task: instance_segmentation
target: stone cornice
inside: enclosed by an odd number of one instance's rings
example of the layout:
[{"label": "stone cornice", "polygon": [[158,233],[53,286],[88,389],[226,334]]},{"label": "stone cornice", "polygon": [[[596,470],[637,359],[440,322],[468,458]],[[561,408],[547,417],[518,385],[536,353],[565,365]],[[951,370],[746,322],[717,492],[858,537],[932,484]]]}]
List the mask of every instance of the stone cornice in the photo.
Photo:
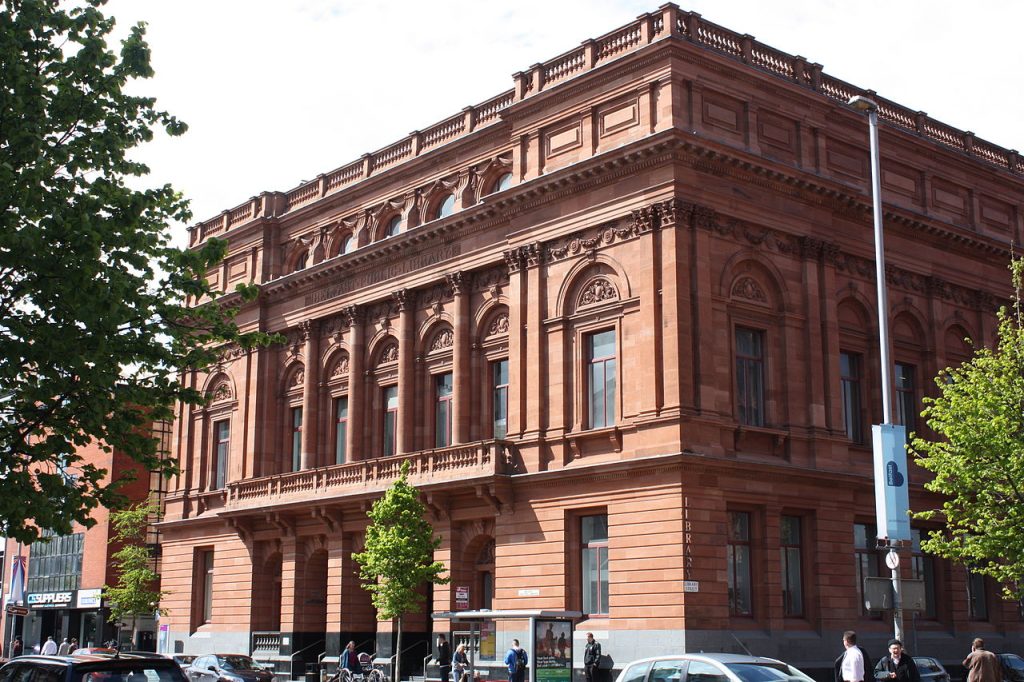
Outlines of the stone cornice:
[{"label": "stone cornice", "polygon": [[[265,299],[294,294],[341,275],[349,282],[338,295],[385,281],[362,282],[355,279],[370,273],[381,274],[383,266],[419,257],[424,258],[423,268],[448,259],[432,253],[441,247],[457,247],[460,238],[470,231],[478,232],[506,222],[511,216],[635,173],[639,170],[669,162],[683,162],[696,170],[758,186],[816,205],[854,220],[869,220],[871,207],[868,198],[845,185],[801,170],[763,164],[759,157],[671,129],[599,155],[587,161],[516,186],[494,201],[486,201],[460,212],[441,222],[413,230],[261,286]],[[961,250],[967,247],[982,257],[1010,257],[1009,245],[918,216],[887,204],[885,214],[887,223],[943,240]],[[738,219],[722,217],[712,228],[722,236],[739,236],[752,244],[798,257],[807,246],[798,242],[799,235],[741,223]],[[613,225],[607,222],[579,233],[560,236],[543,244],[538,258],[545,259],[550,248],[554,257],[576,238],[579,246]],[[651,218],[638,213],[628,229],[643,232]],[[694,206],[699,215],[711,211],[710,207]],[[989,309],[989,301],[979,300],[976,307]],[[957,294],[952,300],[965,301],[970,297]],[[395,277],[414,271],[400,268]],[[509,269],[519,268],[514,256]]]}]

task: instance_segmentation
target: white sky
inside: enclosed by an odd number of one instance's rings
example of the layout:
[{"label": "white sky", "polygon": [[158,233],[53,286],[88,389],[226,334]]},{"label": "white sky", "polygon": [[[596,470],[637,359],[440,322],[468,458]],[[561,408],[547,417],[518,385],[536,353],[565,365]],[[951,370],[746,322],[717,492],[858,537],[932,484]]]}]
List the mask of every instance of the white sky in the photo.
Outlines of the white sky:
[{"label": "white sky", "polygon": [[[119,29],[145,19],[156,76],[134,88],[189,124],[190,131],[180,138],[159,137],[135,155],[153,168],[148,184],[170,182],[192,200],[193,224],[233,207],[262,191],[283,191],[372,152],[512,87],[511,74],[547,60],[658,8],[660,0],[515,0],[508,2],[453,0],[375,2],[339,0],[110,0],[106,12],[118,18]],[[1024,22],[1024,2],[981,0],[972,4],[944,0],[690,0],[679,5],[731,30],[751,34],[768,45],[822,64],[825,72],[1007,148],[1024,149],[1020,112],[1024,110],[1019,31]],[[175,229],[183,244],[184,228]]]}]

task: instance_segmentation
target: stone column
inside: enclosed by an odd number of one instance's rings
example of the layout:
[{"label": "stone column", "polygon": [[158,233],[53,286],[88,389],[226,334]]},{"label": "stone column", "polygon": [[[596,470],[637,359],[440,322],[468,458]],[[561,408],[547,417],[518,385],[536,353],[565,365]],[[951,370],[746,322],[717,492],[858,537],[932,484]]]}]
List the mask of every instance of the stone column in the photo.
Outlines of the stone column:
[{"label": "stone column", "polygon": [[472,325],[467,277],[461,271],[447,275],[447,280],[454,293],[455,312],[454,317],[453,378],[453,427],[452,440],[453,444],[469,442],[469,432],[472,415],[471,345]]},{"label": "stone column", "polygon": [[319,322],[314,320],[306,320],[300,326],[305,341],[304,356],[304,379],[302,425],[300,468],[304,470],[317,466],[317,438],[319,383]]},{"label": "stone column", "polygon": [[368,446],[364,436],[367,431],[364,424],[367,398],[365,388],[365,341],[364,310],[359,306],[353,305],[345,308],[343,312],[349,324],[349,354],[348,402],[349,416],[346,449],[350,461],[364,459]]},{"label": "stone column", "polygon": [[392,293],[400,311],[399,334],[398,387],[399,404],[396,449],[398,453],[408,453],[415,449],[415,440],[414,436],[415,426],[416,393],[415,388],[415,318],[412,292],[406,289]]},{"label": "stone column", "polygon": [[327,547],[328,555],[326,597],[327,601],[326,616],[325,643],[327,656],[340,656],[343,647],[342,636],[349,629],[343,626],[343,596],[347,590],[362,589],[348,580],[344,572],[346,553],[351,551],[351,537],[341,532],[340,523],[327,538]]},{"label": "stone column", "polygon": [[525,313],[526,327],[525,372],[526,380],[525,385],[526,395],[525,418],[522,423],[527,434],[539,434],[550,426],[550,420],[546,410],[548,394],[544,332],[542,326],[546,298],[540,265],[540,243],[532,243],[520,248],[526,271],[525,276],[529,304]]},{"label": "stone column", "polygon": [[[286,636],[292,643],[294,635],[299,629],[299,622],[302,616],[298,612],[300,607],[298,596],[301,581],[301,556],[300,547],[294,534],[285,534],[281,541],[282,562],[281,567],[281,594],[280,627],[282,642]],[[281,645],[281,655],[288,655],[292,654],[291,645]]]}]

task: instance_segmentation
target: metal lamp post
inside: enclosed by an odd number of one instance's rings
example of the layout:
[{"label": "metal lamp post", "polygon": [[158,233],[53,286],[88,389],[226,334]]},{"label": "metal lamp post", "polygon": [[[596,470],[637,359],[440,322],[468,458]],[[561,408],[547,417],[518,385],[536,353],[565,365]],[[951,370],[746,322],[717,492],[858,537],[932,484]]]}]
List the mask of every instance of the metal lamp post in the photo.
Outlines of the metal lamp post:
[{"label": "metal lamp post", "polygon": [[909,505],[907,490],[905,444],[905,427],[892,424],[892,389],[893,365],[890,356],[887,291],[885,271],[878,131],[878,104],[865,96],[855,96],[847,103],[854,108],[867,113],[869,124],[874,237],[883,412],[882,424],[872,426],[876,509],[876,520],[879,538],[885,538],[888,549],[886,564],[891,570],[893,594],[893,616],[894,636],[902,641],[903,623],[899,562],[899,556],[896,549],[900,540],[910,540],[908,513]]}]

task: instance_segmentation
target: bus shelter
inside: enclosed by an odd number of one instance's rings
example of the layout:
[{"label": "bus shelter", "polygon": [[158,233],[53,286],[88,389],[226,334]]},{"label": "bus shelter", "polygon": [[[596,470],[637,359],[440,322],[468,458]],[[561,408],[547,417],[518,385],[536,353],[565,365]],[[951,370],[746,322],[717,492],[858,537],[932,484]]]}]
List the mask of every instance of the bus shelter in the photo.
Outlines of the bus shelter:
[{"label": "bus shelter", "polygon": [[[573,628],[575,621],[582,617],[581,611],[541,610],[468,610],[435,612],[431,615],[433,620],[448,620],[451,624],[453,651],[459,642],[470,644],[466,648],[468,652],[470,680],[475,682],[477,670],[481,667],[481,653],[493,652],[493,664],[487,667],[492,670],[504,667],[503,659],[506,642],[498,643],[498,623],[505,621],[522,621],[528,623],[526,639],[521,642],[528,654],[527,682],[572,682],[573,642]],[[512,637],[507,637],[507,644],[511,642]]]}]

